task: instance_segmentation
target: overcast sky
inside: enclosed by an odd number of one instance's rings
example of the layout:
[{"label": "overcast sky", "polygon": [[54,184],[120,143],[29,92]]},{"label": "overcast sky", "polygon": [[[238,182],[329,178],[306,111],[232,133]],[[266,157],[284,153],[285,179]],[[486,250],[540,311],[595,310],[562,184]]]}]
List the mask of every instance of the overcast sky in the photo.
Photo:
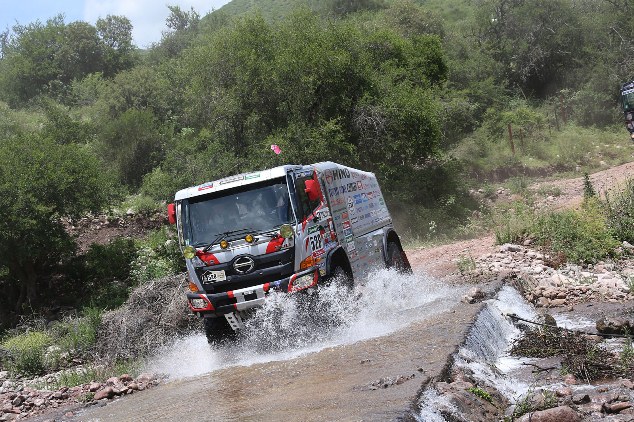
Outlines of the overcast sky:
[{"label": "overcast sky", "polygon": [[49,18],[61,13],[65,16],[66,23],[80,20],[95,24],[98,18],[109,15],[122,15],[130,19],[133,26],[133,36],[135,44],[142,48],[160,40],[161,32],[166,29],[165,20],[169,13],[167,5],[177,5],[186,11],[192,7],[202,16],[213,10],[217,10],[230,0],[99,0],[0,0],[0,33],[18,23],[24,25],[40,20],[44,25]]}]

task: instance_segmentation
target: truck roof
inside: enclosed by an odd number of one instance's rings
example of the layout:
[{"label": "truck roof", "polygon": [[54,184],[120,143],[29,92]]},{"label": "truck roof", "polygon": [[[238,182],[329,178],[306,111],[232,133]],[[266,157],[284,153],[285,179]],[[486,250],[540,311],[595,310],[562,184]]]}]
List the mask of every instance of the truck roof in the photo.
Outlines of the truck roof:
[{"label": "truck roof", "polygon": [[[306,166],[298,165],[284,165],[270,169],[240,174],[186,188],[178,191],[175,196],[175,201],[207,194],[213,192],[221,191],[240,186],[251,184],[257,182],[280,178],[285,176],[289,170],[295,170],[304,168]],[[365,174],[371,177],[375,177],[373,173],[368,172],[345,166],[334,162],[327,161],[309,165],[315,168],[320,172],[333,169],[342,168]]]},{"label": "truck roof", "polygon": [[255,172],[244,173],[205,183],[195,186],[186,188],[178,191],[175,196],[175,201],[207,194],[212,192],[216,192],[261,181],[263,181],[285,177],[288,171],[292,169],[301,168],[301,166],[293,165],[286,165]]}]

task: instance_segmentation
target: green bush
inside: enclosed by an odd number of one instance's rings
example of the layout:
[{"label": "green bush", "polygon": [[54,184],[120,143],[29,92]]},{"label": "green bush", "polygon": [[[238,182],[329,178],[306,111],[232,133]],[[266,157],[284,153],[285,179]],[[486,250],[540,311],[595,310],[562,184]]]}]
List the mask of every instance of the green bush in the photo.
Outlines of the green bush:
[{"label": "green bush", "polygon": [[608,225],[617,239],[623,241],[627,241],[634,244],[634,179],[628,179],[625,185],[625,189],[620,193],[613,196],[606,194],[605,206],[607,217]]},{"label": "green bush", "polygon": [[25,333],[10,337],[2,343],[2,348],[6,350],[8,355],[3,365],[13,374],[36,375],[40,374],[46,369],[45,358],[47,348],[51,343],[51,338],[49,334],[41,331],[31,331]]},{"label": "green bush", "polygon": [[552,212],[539,216],[532,229],[538,244],[553,254],[563,254],[568,261],[584,264],[593,263],[613,254],[618,243],[610,231],[598,200],[587,200],[580,211],[570,211]]},{"label": "green bush", "polygon": [[505,205],[503,204],[493,212],[492,219],[493,229],[497,244],[512,243],[517,243],[529,236],[532,227],[534,223],[535,217],[534,211],[523,201],[519,201]]},{"label": "green bush", "polygon": [[51,330],[54,343],[59,346],[62,352],[67,352],[73,356],[84,355],[91,350],[95,343],[96,337],[97,329],[101,321],[101,310],[97,308],[84,308],[82,317],[73,317],[67,318],[63,321],[55,323]]},{"label": "green bush", "polygon": [[148,281],[166,276],[175,274],[183,270],[183,262],[175,232],[171,227],[165,227],[149,234],[147,238],[137,242],[137,255],[131,264],[131,277],[138,285]]}]

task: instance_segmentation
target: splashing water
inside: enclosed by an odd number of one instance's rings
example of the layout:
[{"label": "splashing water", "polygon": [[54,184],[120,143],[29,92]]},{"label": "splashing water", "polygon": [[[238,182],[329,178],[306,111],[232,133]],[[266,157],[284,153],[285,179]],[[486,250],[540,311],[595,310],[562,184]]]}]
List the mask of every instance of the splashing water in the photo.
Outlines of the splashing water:
[{"label": "splashing water", "polygon": [[382,336],[403,328],[415,321],[429,317],[458,302],[465,288],[451,287],[424,274],[402,275],[393,270],[381,269],[370,274],[364,282],[350,289],[333,284],[299,294],[270,293],[264,305],[245,321],[245,327],[235,340],[209,346],[203,333],[189,335],[160,350],[146,365],[146,370],[167,375],[172,379],[200,375],[222,368],[235,365],[245,365],[280,360],[286,360],[331,347]]}]

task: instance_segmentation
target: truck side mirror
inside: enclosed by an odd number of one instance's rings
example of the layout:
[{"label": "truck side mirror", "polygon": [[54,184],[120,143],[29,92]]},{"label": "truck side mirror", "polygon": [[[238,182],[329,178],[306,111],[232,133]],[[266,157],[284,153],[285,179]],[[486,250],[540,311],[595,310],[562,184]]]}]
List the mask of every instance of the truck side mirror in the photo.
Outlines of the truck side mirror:
[{"label": "truck side mirror", "polygon": [[305,181],[305,191],[310,201],[315,201],[321,198],[321,190],[319,184],[316,180],[312,179],[311,181],[310,179]]},{"label": "truck side mirror", "polygon": [[170,224],[176,224],[176,208],[174,203],[167,204],[168,220]]}]

